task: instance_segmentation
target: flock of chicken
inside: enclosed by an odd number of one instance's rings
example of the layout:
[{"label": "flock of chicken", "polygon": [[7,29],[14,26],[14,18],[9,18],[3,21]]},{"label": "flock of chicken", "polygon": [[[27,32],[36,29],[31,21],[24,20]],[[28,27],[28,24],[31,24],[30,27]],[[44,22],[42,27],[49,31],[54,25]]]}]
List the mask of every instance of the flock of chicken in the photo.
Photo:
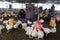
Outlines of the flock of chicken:
[{"label": "flock of chicken", "polygon": [[[35,25],[36,21],[32,22],[28,20],[27,19],[27,23],[23,23],[23,22],[19,20],[14,22],[16,23],[14,25],[10,25],[8,24],[8,20],[4,20],[4,22],[3,19],[4,18],[0,19],[1,22],[2,20],[4,25],[5,23],[6,25],[7,26],[0,25],[0,33],[2,33],[1,30],[5,28],[7,29],[7,34],[12,28],[17,29],[20,24],[22,25],[22,30],[23,28],[26,32],[26,35],[30,36],[28,37],[30,38],[35,37],[36,38],[37,36],[38,40],[39,40],[40,37],[42,40],[43,40],[44,36],[44,32],[46,35],[46,36],[50,33],[56,33],[56,24],[53,25],[55,26],[50,29],[51,28],[45,28],[44,29],[43,24],[40,24],[42,29],[43,30],[38,29],[38,32],[35,27],[34,29],[34,23]],[[38,21],[41,23],[45,23],[44,22],[44,20],[42,19]],[[32,26],[27,26],[30,25]]]},{"label": "flock of chicken", "polygon": [[[50,29],[51,28],[44,28],[42,24],[40,24],[43,30],[38,29],[38,32],[35,27],[35,30],[34,28],[34,24],[37,22],[33,22],[33,25],[32,22],[28,20],[27,22],[30,26],[32,24],[31,28],[29,25],[28,28],[26,23],[24,23],[22,24],[22,28],[26,31],[26,35],[30,36],[29,37],[29,38],[36,37],[34,38],[38,37],[38,39],[39,40],[40,37],[41,39],[42,40],[43,40],[44,36],[44,32],[46,35],[46,36],[50,33],[56,33],[56,24],[54,24],[54,27]],[[40,20],[41,23],[45,22],[43,21],[45,20]],[[24,27],[24,25],[25,25],[25,26]]]}]

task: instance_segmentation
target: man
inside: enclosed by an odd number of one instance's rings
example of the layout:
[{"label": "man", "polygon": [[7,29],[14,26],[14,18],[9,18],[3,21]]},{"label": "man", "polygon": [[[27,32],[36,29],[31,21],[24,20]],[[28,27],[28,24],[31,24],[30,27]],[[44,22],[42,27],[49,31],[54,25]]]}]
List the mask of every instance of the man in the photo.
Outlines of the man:
[{"label": "man", "polygon": [[6,12],[4,12],[3,16],[5,21],[6,20],[8,19],[8,13]]},{"label": "man", "polygon": [[23,19],[25,19],[26,14],[25,13],[24,9],[21,9],[19,12],[18,16],[22,18]]}]

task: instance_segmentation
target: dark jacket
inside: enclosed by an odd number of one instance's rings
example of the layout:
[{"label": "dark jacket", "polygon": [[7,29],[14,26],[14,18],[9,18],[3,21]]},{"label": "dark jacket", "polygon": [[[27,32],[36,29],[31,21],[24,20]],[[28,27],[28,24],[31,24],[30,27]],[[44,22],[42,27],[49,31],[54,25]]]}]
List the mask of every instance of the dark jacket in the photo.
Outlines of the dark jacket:
[{"label": "dark jacket", "polygon": [[24,9],[21,9],[18,14],[18,16],[22,18],[22,19],[25,18],[26,15]]}]

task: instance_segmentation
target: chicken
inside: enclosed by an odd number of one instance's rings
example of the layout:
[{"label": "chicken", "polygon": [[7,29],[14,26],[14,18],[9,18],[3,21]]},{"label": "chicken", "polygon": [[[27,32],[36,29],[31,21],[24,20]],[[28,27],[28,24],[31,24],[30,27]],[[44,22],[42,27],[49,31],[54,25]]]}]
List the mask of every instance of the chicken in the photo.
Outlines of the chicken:
[{"label": "chicken", "polygon": [[32,27],[26,27],[26,29],[25,30],[27,35],[29,35],[29,38],[33,38],[31,36],[32,34],[34,25],[30,26]]},{"label": "chicken", "polygon": [[14,29],[18,28],[19,24],[23,24],[22,23],[19,19],[17,23],[15,22],[17,24],[14,24]]},{"label": "chicken", "polygon": [[1,18],[0,21],[3,21],[3,18]]},{"label": "chicken", "polygon": [[35,28],[34,30],[33,30],[31,35],[33,36],[31,37],[37,37],[38,33]]},{"label": "chicken", "polygon": [[17,22],[14,26],[14,29],[18,28],[19,24]]},{"label": "chicken", "polygon": [[41,39],[42,40],[43,40],[44,35],[43,31],[39,30],[38,29],[38,40],[39,40],[40,37]]},{"label": "chicken", "polygon": [[7,33],[10,32],[10,31],[13,27],[13,25],[6,24],[6,29],[8,30]]},{"label": "chicken", "polygon": [[22,29],[24,29],[25,30],[27,26],[27,23],[22,23],[21,26],[22,24]]},{"label": "chicken", "polygon": [[15,15],[15,18],[19,17],[16,15],[18,14],[13,14]]},{"label": "chicken", "polygon": [[25,30],[26,31],[30,29],[30,27],[26,27]]},{"label": "chicken", "polygon": [[8,20],[6,20],[2,22],[4,23],[2,24],[7,23],[8,23]]},{"label": "chicken", "polygon": [[32,29],[33,31],[33,26],[35,25],[30,26],[32,27],[26,27],[25,31],[30,30],[28,29]]},{"label": "chicken", "polygon": [[35,21],[32,23],[35,24],[37,22]]},{"label": "chicken", "polygon": [[32,24],[31,28],[33,29],[34,25]]},{"label": "chicken", "polygon": [[40,22],[43,23],[45,21],[42,19],[40,19]]},{"label": "chicken", "polygon": [[30,26],[32,23],[32,22],[28,20],[27,22]]},{"label": "chicken", "polygon": [[17,23],[19,24],[23,24],[22,23],[19,19]]},{"label": "chicken", "polygon": [[8,16],[11,17],[11,14],[9,12]]},{"label": "chicken", "polygon": [[51,30],[48,28],[46,28],[42,27],[44,32],[46,33],[46,37],[50,32],[51,34]]},{"label": "chicken", "polygon": [[31,27],[27,27],[26,30],[26,35],[29,35],[29,38],[33,38],[31,36],[33,29]]},{"label": "chicken", "polygon": [[0,25],[0,35],[2,32],[1,33],[2,29],[6,28],[2,25]]},{"label": "chicken", "polygon": [[58,21],[60,21],[60,17],[58,15],[57,20]]}]

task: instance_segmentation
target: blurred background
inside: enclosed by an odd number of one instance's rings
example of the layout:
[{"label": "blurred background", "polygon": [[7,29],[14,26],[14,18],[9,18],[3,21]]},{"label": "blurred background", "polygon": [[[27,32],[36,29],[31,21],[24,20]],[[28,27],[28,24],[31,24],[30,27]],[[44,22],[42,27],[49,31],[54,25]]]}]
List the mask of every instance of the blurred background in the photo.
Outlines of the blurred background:
[{"label": "blurred background", "polygon": [[[54,3],[55,7],[55,10],[60,10],[60,1],[58,0],[42,0],[44,1],[40,0],[0,0],[0,8],[5,8],[10,9],[8,8],[13,9],[21,9],[21,8],[25,9],[26,8],[26,4],[29,3],[35,4],[34,5],[35,7],[39,7],[42,6],[44,10],[45,8],[49,9]],[[47,6],[48,6],[48,7],[47,8]]]}]

